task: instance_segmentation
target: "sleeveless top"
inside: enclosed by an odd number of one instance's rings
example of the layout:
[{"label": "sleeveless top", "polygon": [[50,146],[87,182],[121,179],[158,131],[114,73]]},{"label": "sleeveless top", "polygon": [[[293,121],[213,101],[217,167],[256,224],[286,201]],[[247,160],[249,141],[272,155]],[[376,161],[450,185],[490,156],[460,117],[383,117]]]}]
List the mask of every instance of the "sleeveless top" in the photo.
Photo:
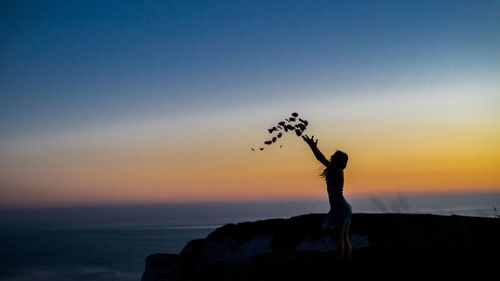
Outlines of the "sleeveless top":
[{"label": "sleeveless top", "polygon": [[350,205],[346,200],[343,195],[343,187],[344,183],[343,170],[334,167],[330,167],[328,173],[326,177],[327,189],[329,198],[330,210],[323,223],[323,229],[337,229],[345,230],[345,228],[350,222],[352,215],[352,209]]},{"label": "sleeveless top", "polygon": [[330,167],[328,173],[326,177],[327,190],[329,198],[330,208],[332,210],[337,207],[341,204],[344,204],[345,199],[343,195],[343,190],[344,180],[343,171],[339,169],[334,167]]}]

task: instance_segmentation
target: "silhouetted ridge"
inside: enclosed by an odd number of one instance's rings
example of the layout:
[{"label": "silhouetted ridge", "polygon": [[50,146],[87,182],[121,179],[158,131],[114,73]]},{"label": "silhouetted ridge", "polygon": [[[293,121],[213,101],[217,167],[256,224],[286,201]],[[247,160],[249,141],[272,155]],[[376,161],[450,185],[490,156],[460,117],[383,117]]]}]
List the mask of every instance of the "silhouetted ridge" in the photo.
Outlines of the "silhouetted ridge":
[{"label": "silhouetted ridge", "polygon": [[405,280],[416,274],[433,277],[437,274],[444,274],[448,277],[457,276],[466,272],[474,273],[476,277],[496,272],[500,247],[500,219],[494,218],[406,214],[354,214],[351,226],[350,238],[353,248],[352,262],[348,263],[336,259],[336,247],[330,233],[321,229],[325,214],[310,214],[284,219],[272,219],[234,224],[228,224],[215,230],[207,238],[190,241],[174,261],[171,255],[154,254],[147,258],[147,266],[142,281],[217,280],[225,281],[254,280],[339,280],[339,274],[346,274],[354,280],[358,277],[368,274],[372,277],[398,277],[398,280]]}]

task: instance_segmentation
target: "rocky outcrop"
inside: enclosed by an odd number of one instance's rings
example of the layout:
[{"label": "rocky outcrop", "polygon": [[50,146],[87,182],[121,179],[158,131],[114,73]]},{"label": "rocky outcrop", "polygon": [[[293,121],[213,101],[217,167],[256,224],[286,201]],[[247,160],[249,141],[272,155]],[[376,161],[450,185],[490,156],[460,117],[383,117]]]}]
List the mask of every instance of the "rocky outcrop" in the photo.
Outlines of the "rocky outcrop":
[{"label": "rocky outcrop", "polygon": [[205,238],[189,242],[179,255],[154,254],[148,257],[142,281],[218,280],[333,280],[332,271],[337,275],[341,269],[359,267],[381,268],[388,265],[402,267],[417,267],[428,270],[438,263],[441,269],[445,264],[466,264],[468,269],[477,266],[493,268],[500,248],[500,219],[447,216],[398,214],[354,214],[352,222],[350,239],[353,247],[353,261],[347,265],[335,260],[335,244],[330,233],[321,230],[324,214],[312,214],[285,219],[275,219],[226,225],[217,229]]},{"label": "rocky outcrop", "polygon": [[175,254],[168,254],[158,253],[150,255],[146,259],[146,269],[142,276],[142,280],[147,280],[156,281],[165,280],[168,276],[171,270],[172,265],[176,262],[179,255]]}]

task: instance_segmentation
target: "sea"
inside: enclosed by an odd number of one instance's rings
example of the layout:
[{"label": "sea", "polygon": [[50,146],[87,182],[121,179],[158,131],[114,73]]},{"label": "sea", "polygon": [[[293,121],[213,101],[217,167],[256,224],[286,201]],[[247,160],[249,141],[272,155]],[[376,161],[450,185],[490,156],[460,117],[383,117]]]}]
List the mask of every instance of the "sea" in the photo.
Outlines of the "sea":
[{"label": "sea", "polygon": [[[329,207],[326,199],[246,201],[204,203],[148,204],[18,209],[0,209],[0,280],[19,281],[45,280],[78,281],[90,280],[95,281],[120,280],[125,281],[139,281],[145,267],[145,257],[154,253],[179,253],[190,240],[202,238],[217,228],[225,224],[274,218],[283,218],[312,213],[326,213]],[[355,213],[426,213],[442,215],[459,215],[500,218],[500,192],[494,193],[415,194],[411,195],[395,194],[383,196],[346,196]]]}]

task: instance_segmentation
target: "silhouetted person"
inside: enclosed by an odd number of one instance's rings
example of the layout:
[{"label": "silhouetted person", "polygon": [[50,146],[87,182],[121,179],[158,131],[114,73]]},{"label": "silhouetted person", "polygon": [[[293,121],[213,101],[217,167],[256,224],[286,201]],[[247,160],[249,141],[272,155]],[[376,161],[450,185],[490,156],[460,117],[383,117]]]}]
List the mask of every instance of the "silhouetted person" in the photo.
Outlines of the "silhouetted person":
[{"label": "silhouetted person", "polygon": [[324,221],[323,225],[323,229],[328,230],[333,230],[333,234],[336,244],[338,254],[340,259],[345,260],[351,260],[351,245],[349,239],[349,227],[352,215],[352,210],[350,205],[343,196],[343,190],[344,180],[343,171],[347,164],[348,158],[347,154],[341,151],[336,151],[331,157],[329,162],[317,147],[318,139],[314,140],[314,135],[310,139],[306,134],[302,138],[311,148],[316,158],[326,167],[321,175],[326,181],[330,207],[330,211]]}]

